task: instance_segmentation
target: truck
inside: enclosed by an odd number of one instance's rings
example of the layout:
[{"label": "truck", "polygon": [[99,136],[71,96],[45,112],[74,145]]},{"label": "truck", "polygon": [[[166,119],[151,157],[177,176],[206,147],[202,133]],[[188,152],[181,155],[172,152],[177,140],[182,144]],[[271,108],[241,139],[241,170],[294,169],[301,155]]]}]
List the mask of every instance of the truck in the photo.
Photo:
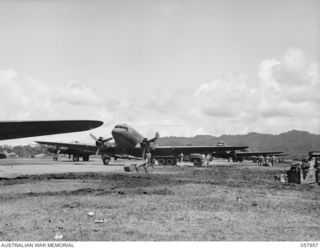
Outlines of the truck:
[{"label": "truck", "polygon": [[[203,165],[205,165],[206,161],[205,157],[202,155],[197,153],[193,153],[188,155],[183,156],[183,161],[186,162],[192,162],[194,166],[199,167]],[[177,163],[179,160],[180,162],[182,157],[180,156],[156,156],[153,158],[157,160],[159,165],[177,165]]]}]

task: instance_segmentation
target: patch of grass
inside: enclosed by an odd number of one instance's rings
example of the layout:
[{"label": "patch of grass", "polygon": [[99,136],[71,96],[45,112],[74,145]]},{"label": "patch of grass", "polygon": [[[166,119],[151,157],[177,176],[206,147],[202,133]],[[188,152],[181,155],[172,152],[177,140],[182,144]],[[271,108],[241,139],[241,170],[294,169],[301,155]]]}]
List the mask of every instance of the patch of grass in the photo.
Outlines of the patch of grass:
[{"label": "patch of grass", "polygon": [[[107,174],[91,173],[74,173],[34,176],[9,180],[2,184],[0,191],[0,240],[53,240],[57,231],[64,235],[63,240],[94,241],[161,240],[187,240],[270,241],[319,240],[320,213],[319,208],[320,190],[318,185],[284,185],[274,180],[274,176],[284,168],[267,168],[248,166],[244,168],[237,165],[198,168],[190,167],[159,167],[154,174],[134,173],[130,174],[120,173]],[[94,211],[94,217],[87,216],[90,211]],[[32,192],[21,190],[32,188]],[[101,219],[101,223],[94,222]]]}]

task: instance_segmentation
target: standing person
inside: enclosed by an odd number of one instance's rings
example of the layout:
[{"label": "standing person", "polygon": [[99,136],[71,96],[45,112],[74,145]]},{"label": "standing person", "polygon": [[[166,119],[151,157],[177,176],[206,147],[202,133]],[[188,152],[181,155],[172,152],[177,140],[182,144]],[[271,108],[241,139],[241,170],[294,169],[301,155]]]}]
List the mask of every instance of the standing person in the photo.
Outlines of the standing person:
[{"label": "standing person", "polygon": [[211,155],[209,154],[207,154],[206,159],[206,165],[209,165],[209,163],[211,160]]},{"label": "standing person", "polygon": [[263,156],[259,156],[258,158],[258,162],[259,166],[262,166],[264,158],[263,160]]},{"label": "standing person", "polygon": [[141,172],[142,168],[145,172],[152,172],[154,168],[154,166],[152,156],[149,150],[147,150],[144,156],[144,163],[140,164],[141,165],[136,165],[136,170],[137,172]]},{"label": "standing person", "polygon": [[150,152],[149,149],[146,153],[146,154],[145,158],[146,166],[151,165],[152,165],[152,157]]},{"label": "standing person", "polygon": [[205,167],[206,165],[206,158],[205,154],[203,154],[201,155],[202,159],[202,163]]},{"label": "standing person", "polygon": [[272,156],[272,160],[271,163],[273,167],[274,165],[275,159],[276,159],[274,155]]},{"label": "standing person", "polygon": [[180,158],[180,162],[183,162],[183,158],[184,156],[182,152],[181,151]]}]

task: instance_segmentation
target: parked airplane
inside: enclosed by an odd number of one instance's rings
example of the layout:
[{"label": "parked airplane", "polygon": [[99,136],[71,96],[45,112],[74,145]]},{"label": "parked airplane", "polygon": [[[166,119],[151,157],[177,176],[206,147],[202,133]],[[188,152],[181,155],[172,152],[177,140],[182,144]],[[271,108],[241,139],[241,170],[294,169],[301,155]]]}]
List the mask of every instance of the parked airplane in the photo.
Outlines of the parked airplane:
[{"label": "parked airplane", "polygon": [[[79,161],[80,157],[84,161],[89,161],[90,154],[91,155],[95,155],[96,153],[96,149],[94,150],[90,147],[93,145],[89,144],[69,143],[64,143],[46,142],[36,141],[37,143],[46,145],[49,152],[53,153],[53,160],[57,161],[59,156],[59,154],[66,154],[73,157],[73,161]],[[79,148],[79,145],[81,145],[81,148]]]},{"label": "parked airplane", "polygon": [[[39,141],[35,141],[38,143],[47,145],[53,147],[54,145],[56,150],[61,152],[66,149],[74,150],[73,157],[77,157],[82,156],[86,161],[87,155],[94,154],[100,154],[103,162],[106,166],[110,162],[111,158],[138,158],[142,159],[145,157],[146,151],[150,151],[153,158],[157,160],[161,164],[175,165],[181,154],[200,153],[211,153],[217,151],[234,151],[249,148],[246,146],[158,146],[157,142],[159,138],[159,134],[157,132],[154,138],[150,139],[145,138],[133,128],[125,124],[121,124],[114,127],[112,131],[112,138],[104,139],[101,136],[98,140],[94,135],[90,135],[96,140],[96,145],[78,144],[53,142]],[[114,139],[115,143],[110,143],[110,139]]]},{"label": "parked airplane", "polygon": [[223,152],[218,151],[211,154],[213,157],[220,158],[224,158],[230,160],[230,159],[234,162],[241,162],[246,159],[249,160],[255,161],[258,160],[258,157],[263,157],[280,155],[281,156],[286,155],[281,151],[254,151],[256,152],[250,151],[221,151]]},{"label": "parked airplane", "polygon": [[18,158],[18,155],[14,152],[9,153],[5,150],[3,150],[0,154],[0,159],[13,158]]},{"label": "parked airplane", "polygon": [[59,120],[57,121],[0,121],[0,140],[12,139],[29,137],[56,134],[73,132],[84,131],[98,127],[104,123],[102,121],[86,120]]},{"label": "parked airplane", "polygon": [[3,150],[0,154],[0,159],[13,158],[18,158],[18,155],[14,152],[8,152],[5,150]]}]

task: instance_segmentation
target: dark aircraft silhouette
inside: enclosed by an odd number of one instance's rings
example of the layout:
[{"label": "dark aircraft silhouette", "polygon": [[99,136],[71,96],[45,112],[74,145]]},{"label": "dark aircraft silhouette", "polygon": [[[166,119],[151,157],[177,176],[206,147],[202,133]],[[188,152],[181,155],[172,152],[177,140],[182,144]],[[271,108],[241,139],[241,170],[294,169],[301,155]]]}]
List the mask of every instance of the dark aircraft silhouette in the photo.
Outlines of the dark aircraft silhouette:
[{"label": "dark aircraft silhouette", "polygon": [[241,162],[246,159],[247,160],[251,160],[255,161],[258,160],[258,157],[277,156],[285,156],[282,151],[221,151],[223,152],[218,151],[211,154],[214,157],[220,158],[224,158],[230,160],[230,159],[234,162]]},{"label": "dark aircraft silhouette", "polygon": [[[144,159],[145,157],[146,151],[150,151],[153,158],[157,160],[161,164],[168,164],[172,165],[176,164],[178,158],[183,154],[185,155],[193,153],[197,153],[206,154],[219,151],[234,151],[249,148],[246,146],[158,146],[157,142],[159,138],[159,134],[157,132],[154,138],[149,139],[145,138],[133,128],[125,124],[117,125],[112,129],[112,138],[104,139],[101,136],[98,140],[95,136],[91,135],[96,141],[96,145],[93,145],[52,142],[40,141],[35,141],[38,143],[47,145],[52,147],[55,146],[57,151],[63,152],[66,148],[74,151],[74,153],[68,153],[77,157],[81,156],[86,159],[87,154],[100,154],[103,162],[106,166],[110,162],[111,158],[137,158]],[[115,143],[110,143],[110,139],[114,139]]]},{"label": "dark aircraft silhouette", "polygon": [[100,121],[86,120],[59,120],[57,121],[0,121],[0,140],[12,139],[29,137],[56,134],[73,132],[84,131],[95,128],[100,126],[104,123]]},{"label": "dark aircraft silhouette", "polygon": [[[100,121],[86,120],[60,120],[58,121],[0,121],[0,140],[12,139],[29,137],[64,133],[73,132],[84,131],[95,128],[100,126],[104,123]],[[8,157],[6,153],[0,152],[0,159],[4,159]]]},{"label": "dark aircraft silhouette", "polygon": [[246,159],[247,160],[257,161],[259,157],[263,157],[265,158],[271,156],[285,156],[282,151],[259,151],[253,152],[250,151],[246,152],[236,152],[234,158],[233,156],[233,161],[236,162],[241,162]]},{"label": "dark aircraft silhouette", "polygon": [[[216,151],[212,153],[211,154],[212,157],[228,159],[229,161],[230,159],[234,162],[242,162],[244,159],[256,161],[261,156],[266,158],[268,156],[283,156],[287,155],[282,153],[284,152],[278,151],[252,151],[248,149],[242,150],[239,149],[239,151],[234,151],[236,150],[230,151]],[[228,146],[223,141],[219,141],[218,143],[217,141],[217,146],[221,146],[223,147]]]},{"label": "dark aircraft silhouette", "polygon": [[9,153],[5,150],[1,152],[0,153],[0,159],[12,158],[16,158],[19,156],[14,152]]}]

